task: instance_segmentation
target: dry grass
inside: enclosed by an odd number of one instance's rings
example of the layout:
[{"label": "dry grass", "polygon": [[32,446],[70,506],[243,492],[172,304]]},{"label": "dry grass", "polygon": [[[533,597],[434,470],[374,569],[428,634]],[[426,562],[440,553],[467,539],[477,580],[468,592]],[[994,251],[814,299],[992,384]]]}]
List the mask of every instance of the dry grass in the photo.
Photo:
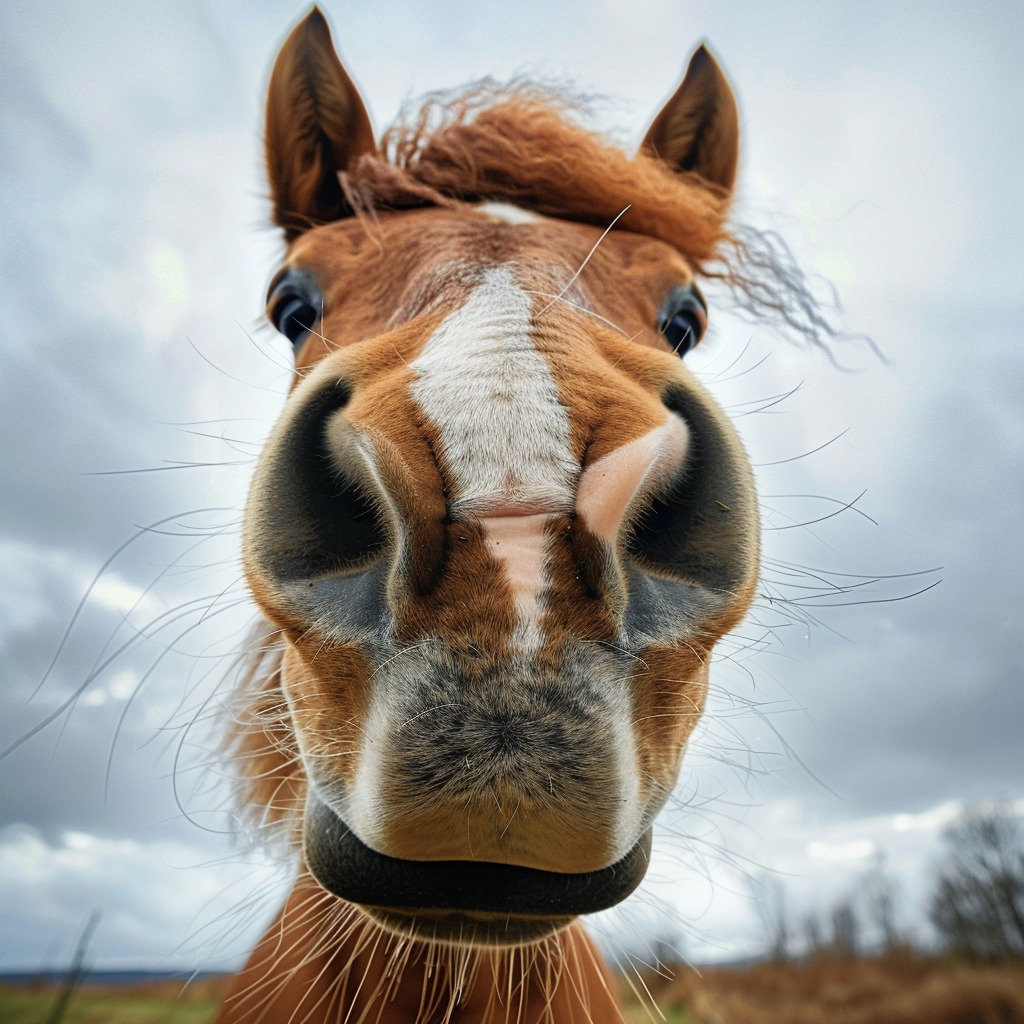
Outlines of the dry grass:
[{"label": "dry grass", "polygon": [[[1024,964],[978,965],[941,959],[901,955],[884,958],[824,959],[801,965],[761,964],[746,970],[704,969],[700,974],[681,966],[673,979],[651,974],[644,979],[670,1024],[1024,1024]],[[637,1024],[651,1020],[631,991],[627,996],[627,1021]]]},{"label": "dry grass", "polygon": [[[759,965],[746,970],[704,969],[700,974],[681,966],[673,979],[650,974],[644,979],[665,1016],[654,1014],[653,1021],[669,1024],[1024,1024],[1024,964],[983,965],[907,955],[876,959],[824,959],[805,965]],[[179,982],[163,981],[121,986],[84,986],[75,996],[64,1024],[209,1024],[227,981],[226,977],[203,978],[184,989]],[[37,1024],[45,1019],[57,993],[53,987],[31,989],[0,984],[0,1020],[5,1024]],[[653,1019],[624,984],[627,1024],[649,1024]]]},{"label": "dry grass", "polygon": [[[77,991],[67,1011],[63,1024],[206,1024],[213,1019],[226,983],[226,978],[211,977],[198,980],[185,988],[178,981],[155,981],[119,986],[85,985]],[[5,1024],[38,1024],[47,1020],[59,992],[58,987],[50,985],[26,986],[0,984],[0,1023]]]}]

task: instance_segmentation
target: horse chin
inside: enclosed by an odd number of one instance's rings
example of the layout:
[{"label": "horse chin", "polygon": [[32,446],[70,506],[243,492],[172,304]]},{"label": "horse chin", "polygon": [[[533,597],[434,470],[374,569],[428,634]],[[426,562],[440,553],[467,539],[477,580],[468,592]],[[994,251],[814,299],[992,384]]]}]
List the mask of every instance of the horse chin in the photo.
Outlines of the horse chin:
[{"label": "horse chin", "polygon": [[389,932],[420,941],[456,947],[495,948],[523,946],[542,941],[570,925],[575,918],[571,916],[550,918],[503,914],[435,911],[404,911],[388,908],[365,906],[361,907],[371,919]]},{"label": "horse chin", "polygon": [[451,945],[491,947],[514,946],[540,941],[570,924],[579,915],[606,909],[624,900],[642,882],[651,856],[652,830],[648,827],[625,856],[606,868],[584,873],[560,873],[515,865],[473,861],[415,861],[386,856],[363,843],[334,810],[312,794],[305,810],[303,846],[306,867],[323,888],[347,902],[356,904],[373,920],[390,932]]}]

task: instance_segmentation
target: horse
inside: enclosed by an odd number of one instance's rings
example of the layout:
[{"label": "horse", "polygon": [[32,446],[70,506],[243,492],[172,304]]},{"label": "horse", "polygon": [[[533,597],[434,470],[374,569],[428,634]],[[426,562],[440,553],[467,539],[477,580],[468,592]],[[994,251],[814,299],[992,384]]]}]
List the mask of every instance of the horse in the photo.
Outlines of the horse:
[{"label": "horse", "polygon": [[287,255],[268,286],[267,318],[294,346],[295,372],[284,408],[257,461],[244,515],[242,547],[246,582],[267,628],[241,684],[230,740],[240,811],[300,865],[288,898],[225,995],[217,1022],[433,1022],[599,1024],[623,1020],[613,977],[579,918],[623,901],[639,884],[649,863],[653,821],[674,787],[688,741],[704,709],[713,647],[746,616],[759,579],[759,516],[751,465],[729,419],[686,365],[709,323],[701,282],[713,277],[776,310],[786,303],[744,271],[744,242],[728,222],[739,152],[737,103],[721,68],[703,44],[632,157],[582,125],[570,100],[534,84],[480,85],[432,97],[376,140],[362,99],[336,53],[325,17],[315,7],[284,42],[269,78],[264,140],[274,224],[283,232]]}]

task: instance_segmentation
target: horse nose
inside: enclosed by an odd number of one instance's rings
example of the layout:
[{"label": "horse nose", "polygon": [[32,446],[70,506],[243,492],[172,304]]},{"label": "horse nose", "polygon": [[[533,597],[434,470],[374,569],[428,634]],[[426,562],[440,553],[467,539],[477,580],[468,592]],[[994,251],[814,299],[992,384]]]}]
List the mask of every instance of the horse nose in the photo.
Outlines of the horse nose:
[{"label": "horse nose", "polygon": [[[565,578],[598,583],[610,565],[591,542],[562,544],[573,516],[606,547],[617,548],[622,530],[666,482],[678,478],[690,442],[684,418],[666,409],[660,425],[616,447],[602,444],[600,457],[577,468],[559,463],[558,484],[511,473],[483,475],[474,490],[451,473],[449,454],[432,442],[429,429],[393,392],[386,400],[375,383],[355,384],[327,362],[296,393],[265,448],[255,479],[245,529],[246,563],[260,594],[277,594],[284,617],[321,623],[333,634],[350,618],[386,620],[402,634],[430,634],[443,626],[452,638],[475,644],[483,628],[492,638],[517,636],[528,647],[542,640],[542,619],[559,598],[551,591],[555,563],[567,558]],[[611,589],[594,586],[608,597],[623,588],[613,581]]]},{"label": "horse nose", "polygon": [[249,564],[258,566],[264,576],[285,583],[311,579],[361,561],[385,543],[385,533],[366,492],[332,455],[327,429],[333,418],[345,409],[353,392],[345,382],[335,379],[293,399],[271,434],[256,469],[243,534]]},{"label": "horse nose", "polygon": [[[412,437],[426,453],[423,458],[415,443],[400,449],[361,409],[381,401],[326,367],[298,387],[268,440],[256,468],[243,526],[243,545],[249,581],[282,625],[292,624],[301,632],[312,626],[331,635],[374,627],[389,614],[387,602],[395,567],[399,567],[402,584],[416,592],[430,590],[445,541],[445,496],[425,440],[413,431]],[[401,409],[377,415],[401,420]]]}]

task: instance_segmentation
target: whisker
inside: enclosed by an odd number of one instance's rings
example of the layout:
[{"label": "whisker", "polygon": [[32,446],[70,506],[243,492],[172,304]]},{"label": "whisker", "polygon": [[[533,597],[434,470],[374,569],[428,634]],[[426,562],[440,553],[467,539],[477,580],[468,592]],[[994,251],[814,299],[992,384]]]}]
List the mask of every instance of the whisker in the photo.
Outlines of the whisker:
[{"label": "whisker", "polygon": [[544,314],[560,299],[568,292],[601,244],[621,217],[632,207],[630,203],[614,218],[595,243],[579,267],[559,293],[536,315],[538,318]]}]

